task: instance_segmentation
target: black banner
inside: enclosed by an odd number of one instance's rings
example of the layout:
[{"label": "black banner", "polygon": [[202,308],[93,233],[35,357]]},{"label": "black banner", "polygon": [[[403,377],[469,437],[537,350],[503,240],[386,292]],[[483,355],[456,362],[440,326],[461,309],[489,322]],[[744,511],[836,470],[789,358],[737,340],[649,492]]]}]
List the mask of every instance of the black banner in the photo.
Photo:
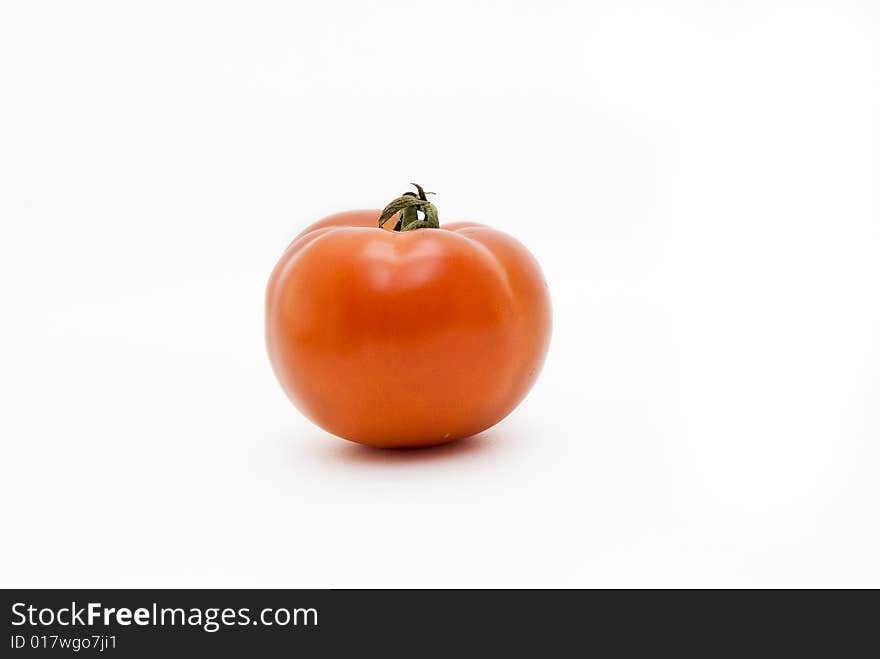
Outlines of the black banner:
[{"label": "black banner", "polygon": [[0,654],[11,657],[76,655],[117,657],[202,656],[209,652],[247,656],[268,656],[304,652],[309,656],[350,652],[414,657],[441,652],[469,655],[477,651],[531,650],[540,657],[600,652],[604,655],[629,655],[647,650],[695,651],[709,657],[725,651],[790,654],[794,648],[824,649],[837,656],[878,646],[872,633],[878,613],[876,592],[810,591],[501,591],[233,590],[7,590],[2,592],[7,634]]}]

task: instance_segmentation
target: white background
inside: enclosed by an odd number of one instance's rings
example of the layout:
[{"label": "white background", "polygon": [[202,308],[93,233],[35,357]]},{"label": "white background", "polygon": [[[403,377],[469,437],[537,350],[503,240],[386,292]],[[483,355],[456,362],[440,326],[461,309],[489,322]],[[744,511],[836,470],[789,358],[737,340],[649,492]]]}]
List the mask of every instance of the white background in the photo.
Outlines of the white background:
[{"label": "white background", "polygon": [[[870,2],[592,3],[471,1],[459,2],[3,2],[0,13],[0,583],[9,586],[880,586],[880,232],[874,212],[879,15]],[[425,452],[382,452],[339,441],[310,424],[286,401],[267,364],[262,337],[264,282],[284,246],[305,224],[340,209],[383,206],[413,179],[436,191],[441,220],[479,220],[515,234],[542,262],[554,299],[555,334],[544,372],[530,396],[508,419],[475,439]]]}]

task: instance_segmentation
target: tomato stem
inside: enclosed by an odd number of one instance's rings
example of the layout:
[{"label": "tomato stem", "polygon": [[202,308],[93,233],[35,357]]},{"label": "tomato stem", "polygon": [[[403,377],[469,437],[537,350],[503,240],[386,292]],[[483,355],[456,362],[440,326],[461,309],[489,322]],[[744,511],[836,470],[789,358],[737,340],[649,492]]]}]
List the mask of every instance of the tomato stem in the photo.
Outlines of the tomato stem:
[{"label": "tomato stem", "polygon": [[378,226],[383,227],[386,222],[397,213],[398,219],[392,230],[396,231],[407,231],[425,228],[439,228],[439,219],[436,207],[428,201],[427,195],[436,193],[425,191],[418,183],[412,183],[419,193],[407,192],[391,201],[382,211],[378,220]]}]

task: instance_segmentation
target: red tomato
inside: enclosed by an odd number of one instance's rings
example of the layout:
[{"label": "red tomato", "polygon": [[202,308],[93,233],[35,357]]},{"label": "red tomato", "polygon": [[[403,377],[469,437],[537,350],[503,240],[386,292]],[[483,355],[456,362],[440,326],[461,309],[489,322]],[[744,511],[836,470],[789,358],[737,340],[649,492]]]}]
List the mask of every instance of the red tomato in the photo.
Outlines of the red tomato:
[{"label": "red tomato", "polygon": [[[357,210],[332,215],[309,226],[287,248],[269,279],[266,301],[266,339],[272,367],[290,400],[317,425],[342,438],[377,447],[420,447],[445,443],[479,433],[507,416],[529,391],[543,364],[551,333],[551,310],[548,289],[538,264],[525,247],[508,235],[480,224],[459,222],[437,227],[436,212],[419,187],[420,196],[401,197],[386,208],[386,216],[399,209],[398,221],[378,227],[379,210]],[[426,215],[408,229],[401,225],[417,219],[416,210]]]}]

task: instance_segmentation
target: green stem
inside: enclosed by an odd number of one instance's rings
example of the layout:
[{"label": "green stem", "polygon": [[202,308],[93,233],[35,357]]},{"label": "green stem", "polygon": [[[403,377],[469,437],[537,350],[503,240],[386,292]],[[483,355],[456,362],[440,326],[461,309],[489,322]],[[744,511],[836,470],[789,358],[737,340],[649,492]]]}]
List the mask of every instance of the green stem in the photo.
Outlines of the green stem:
[{"label": "green stem", "polygon": [[435,193],[425,191],[419,184],[412,183],[419,193],[407,192],[393,200],[384,208],[378,220],[378,226],[383,227],[386,222],[397,213],[398,219],[394,227],[393,231],[407,231],[425,228],[439,228],[439,219],[436,207],[428,201],[427,195]]}]

